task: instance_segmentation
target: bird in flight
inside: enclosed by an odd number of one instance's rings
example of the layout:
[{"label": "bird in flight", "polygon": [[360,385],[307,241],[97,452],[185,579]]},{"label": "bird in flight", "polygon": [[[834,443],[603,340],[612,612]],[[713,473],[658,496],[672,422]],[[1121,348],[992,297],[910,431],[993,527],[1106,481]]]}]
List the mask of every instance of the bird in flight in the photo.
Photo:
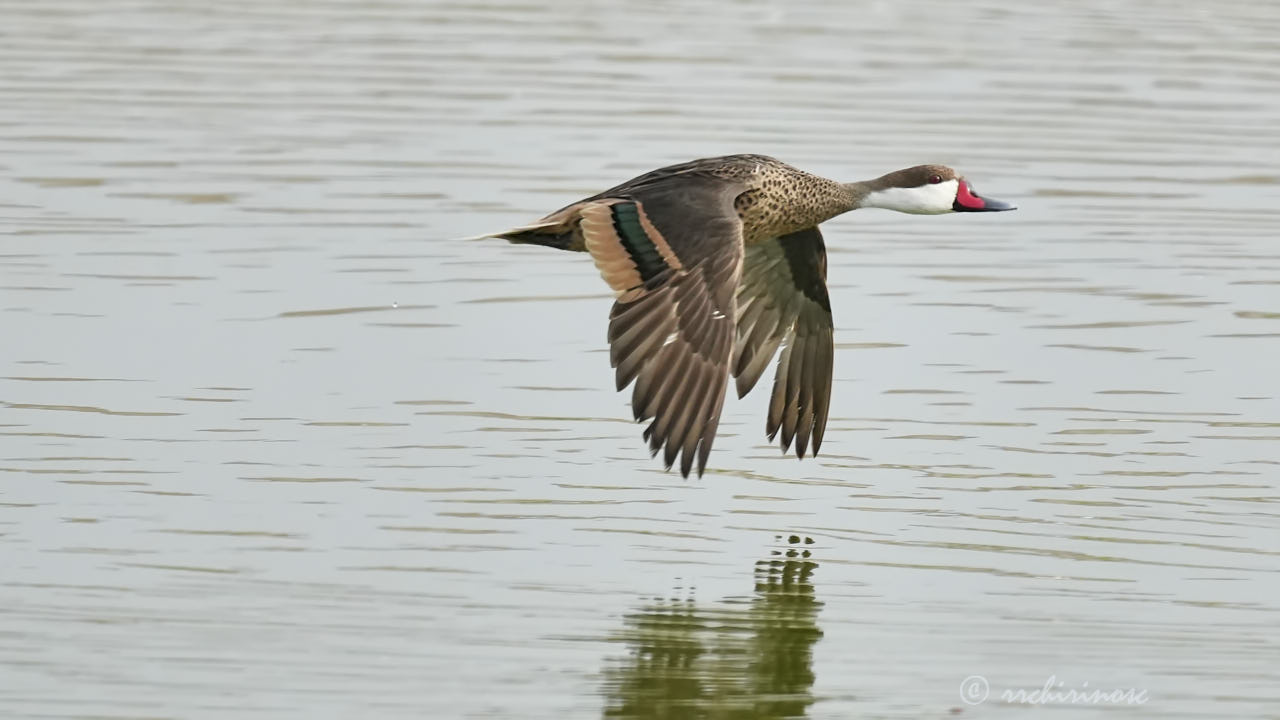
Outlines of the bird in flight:
[{"label": "bird in flight", "polygon": [[827,259],[819,223],[854,209],[874,207],[915,214],[1013,210],[1014,205],[978,195],[967,180],[945,165],[922,165],[895,171],[869,181],[843,183],[810,174],[768,156],[747,154],[702,159],[657,169],[551,213],[535,223],[486,236],[589,254],[616,295],[609,321],[610,358],[619,392],[634,382],[632,409],[636,421],[652,420],[643,433],[653,456],[661,452],[667,470],[678,460],[681,474],[703,473],[716,434],[730,372],[740,397],[751,391],[781,346],[765,428],[770,441],[779,436],[783,453],[794,444],[797,457],[818,453],[827,423],[833,368],[833,319],[826,283]]}]

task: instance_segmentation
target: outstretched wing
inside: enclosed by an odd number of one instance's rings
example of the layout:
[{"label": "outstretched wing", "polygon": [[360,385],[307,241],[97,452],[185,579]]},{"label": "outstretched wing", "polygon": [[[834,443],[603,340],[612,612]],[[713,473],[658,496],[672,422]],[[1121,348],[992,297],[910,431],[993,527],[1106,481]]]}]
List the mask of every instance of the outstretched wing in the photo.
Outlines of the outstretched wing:
[{"label": "outstretched wing", "polygon": [[700,476],[703,472],[718,428],[733,344],[735,295],[742,267],[742,226],[731,205],[738,189],[720,181],[668,189],[661,187],[630,197],[601,198],[586,202],[579,210],[583,241],[604,277],[619,295],[611,312],[609,330],[610,353],[619,391],[633,382],[632,411],[638,421],[653,419],[644,433],[654,456],[662,449],[665,466],[669,469],[679,455],[681,473],[687,477],[695,463]]},{"label": "outstretched wing", "polygon": [[737,294],[737,319],[733,369],[739,397],[746,395],[754,386],[782,343],[782,347],[774,382],[766,429],[771,441],[781,429],[781,447],[785,453],[794,439],[796,455],[803,458],[810,440],[814,456],[820,448],[828,417],[833,361],[833,320],[826,283],[826,251],[820,231],[815,226],[768,241],[753,244],[746,248],[741,282]]}]

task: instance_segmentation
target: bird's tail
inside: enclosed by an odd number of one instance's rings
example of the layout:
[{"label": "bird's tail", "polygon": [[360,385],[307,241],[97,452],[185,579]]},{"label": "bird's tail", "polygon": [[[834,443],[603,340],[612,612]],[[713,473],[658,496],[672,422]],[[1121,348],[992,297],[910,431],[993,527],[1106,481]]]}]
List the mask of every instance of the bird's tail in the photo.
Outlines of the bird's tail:
[{"label": "bird's tail", "polygon": [[538,222],[499,232],[464,239],[468,240],[478,240],[492,238],[504,239],[515,244],[535,244],[562,250],[585,251],[580,234],[576,229],[578,217],[572,206],[549,216]]},{"label": "bird's tail", "polygon": [[459,239],[463,241],[478,241],[496,238],[506,240],[514,244],[533,244],[546,246],[562,250],[572,250],[574,235],[572,228],[564,228],[556,224],[554,225],[539,225],[519,227],[504,231],[463,238]]},{"label": "bird's tail", "polygon": [[505,239],[514,244],[533,244],[546,246],[561,250],[571,250],[575,234],[572,227],[567,227],[562,223],[551,223],[515,228],[492,236]]}]

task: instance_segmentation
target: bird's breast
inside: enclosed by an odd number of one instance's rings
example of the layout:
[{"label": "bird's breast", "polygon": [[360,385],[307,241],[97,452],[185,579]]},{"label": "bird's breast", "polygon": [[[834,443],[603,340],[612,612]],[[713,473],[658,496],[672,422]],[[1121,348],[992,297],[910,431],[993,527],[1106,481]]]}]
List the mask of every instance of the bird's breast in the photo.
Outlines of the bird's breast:
[{"label": "bird's breast", "polygon": [[812,220],[801,206],[796,205],[792,199],[780,194],[761,188],[753,188],[739,194],[735,200],[735,210],[743,225],[743,239],[745,246],[768,240],[802,229],[813,224]]}]

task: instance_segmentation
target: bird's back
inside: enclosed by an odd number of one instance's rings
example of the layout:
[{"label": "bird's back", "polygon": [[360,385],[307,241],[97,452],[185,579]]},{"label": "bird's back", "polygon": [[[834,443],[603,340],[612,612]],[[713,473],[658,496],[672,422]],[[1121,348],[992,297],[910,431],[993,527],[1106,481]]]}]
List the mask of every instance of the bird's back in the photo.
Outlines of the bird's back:
[{"label": "bird's back", "polygon": [[668,207],[675,217],[712,211],[685,200],[694,192],[707,186],[720,186],[732,193],[735,212],[743,224],[743,242],[749,245],[811,227],[847,209],[847,195],[839,183],[803,171],[769,156],[754,154],[739,154],[695,160],[665,167],[649,172],[588,198],[584,202],[618,197],[641,201],[650,207],[661,204]]}]

